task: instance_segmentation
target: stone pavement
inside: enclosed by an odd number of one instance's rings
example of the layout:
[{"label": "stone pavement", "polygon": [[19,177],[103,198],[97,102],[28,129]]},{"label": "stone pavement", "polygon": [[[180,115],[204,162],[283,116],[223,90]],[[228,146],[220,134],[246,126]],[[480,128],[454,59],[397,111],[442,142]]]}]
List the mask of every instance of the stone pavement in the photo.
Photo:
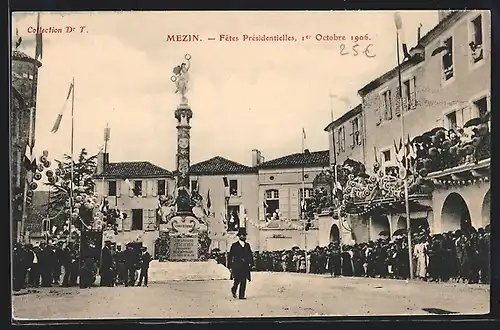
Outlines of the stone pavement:
[{"label": "stone pavement", "polygon": [[77,288],[39,288],[34,293],[16,294],[13,298],[14,318],[23,319],[154,318],[248,317],[325,316],[366,316],[456,314],[485,314],[489,312],[490,288],[486,285],[468,285],[464,284],[412,282],[384,279],[352,278],[331,278],[327,276],[305,274],[254,272],[252,281],[247,287],[247,300],[234,300],[229,293],[231,284],[230,280],[196,281],[177,281],[160,284],[152,284],[148,287],[125,287],[81,289]]}]

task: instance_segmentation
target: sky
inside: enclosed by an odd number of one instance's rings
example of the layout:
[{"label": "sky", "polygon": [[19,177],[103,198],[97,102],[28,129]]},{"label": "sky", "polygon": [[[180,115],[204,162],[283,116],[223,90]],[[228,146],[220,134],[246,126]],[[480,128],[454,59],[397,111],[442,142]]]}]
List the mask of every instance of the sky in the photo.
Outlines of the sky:
[{"label": "sky", "polygon": [[[174,112],[181,99],[170,79],[173,68],[183,62],[185,54],[191,54],[189,90],[187,96],[194,115],[191,121],[191,162],[196,163],[218,155],[251,166],[251,150],[258,149],[267,160],[301,151],[302,128],[306,133],[306,147],[312,151],[328,149],[328,134],[323,130],[332,120],[337,118],[359,103],[358,90],[396,65],[396,32],[392,12],[382,11],[262,12],[115,12],[41,13],[41,28],[75,26],[75,33],[43,34],[43,53],[38,85],[35,156],[48,149],[50,159],[59,159],[70,150],[71,122],[71,106],[66,104],[60,129],[57,133],[51,133],[52,126],[65,101],[71,80],[75,80],[74,131],[74,154],[83,148],[95,154],[104,143],[104,129],[107,123],[112,130],[108,147],[111,161],[147,161],[170,170],[175,170],[176,138],[176,123]],[[437,11],[401,12],[405,40],[410,47],[415,45],[418,25],[422,24],[422,36],[438,23]],[[12,31],[18,30],[24,41],[18,49],[34,57],[34,34],[27,29],[36,27],[36,13],[13,13]],[[207,40],[222,34],[237,36],[257,34],[295,36],[297,42],[223,42]],[[355,43],[350,37],[367,35],[370,41],[358,41],[359,56],[339,54],[342,42],[348,51]],[[199,34],[201,42],[172,42],[166,40],[168,34]],[[346,41],[315,41],[316,34],[346,36]],[[361,52],[371,43],[369,50],[370,59]],[[79,26],[86,26],[81,34]]]}]

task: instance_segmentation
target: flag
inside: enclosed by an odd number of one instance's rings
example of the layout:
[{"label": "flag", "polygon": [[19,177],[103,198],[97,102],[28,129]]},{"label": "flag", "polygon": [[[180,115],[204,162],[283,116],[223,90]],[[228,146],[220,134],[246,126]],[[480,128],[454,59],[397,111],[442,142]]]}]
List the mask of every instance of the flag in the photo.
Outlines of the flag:
[{"label": "flag", "polygon": [[108,127],[106,127],[104,131],[104,141],[106,141],[106,142],[110,140],[110,128]]},{"label": "flag", "polygon": [[61,110],[58,115],[51,131],[51,132],[56,133],[59,129],[62,119],[63,113],[66,107],[67,102],[72,94],[74,86],[73,83],[71,83],[69,89],[67,97],[65,101]]},{"label": "flag", "polygon": [[394,13],[394,19],[399,39],[399,41],[403,50],[403,60],[410,58],[410,54],[409,54],[407,45],[405,41],[405,39],[401,16],[399,12]]},{"label": "flag", "polygon": [[407,155],[410,159],[414,159],[416,158],[416,154],[414,146],[411,143],[409,135],[408,134],[407,141]]},{"label": "flag", "polygon": [[304,128],[302,128],[303,138],[305,141],[306,137],[306,133]]},{"label": "flag", "polygon": [[15,39],[16,37],[15,44],[15,49],[16,49],[20,46],[22,42],[22,38],[19,34],[18,28],[16,28],[16,32]]},{"label": "flag", "polygon": [[211,208],[212,203],[211,205],[210,193],[210,190],[208,190],[207,195],[207,209],[210,210]]},{"label": "flag", "polygon": [[36,38],[35,55],[35,59],[38,60],[38,58],[42,58],[43,48],[43,43],[42,34],[40,31],[40,13],[38,13],[37,16],[37,31]]},{"label": "flag", "polygon": [[397,147],[396,142],[397,141],[393,140],[394,153],[396,158],[398,158],[399,152],[398,145]]},{"label": "flag", "polygon": [[37,171],[37,165],[35,157],[34,159],[32,154],[32,150],[27,144],[26,149],[26,151],[24,157],[24,165],[27,171],[29,171],[35,173],[36,169]]},{"label": "flag", "polygon": [[396,157],[399,162],[403,162],[403,160],[405,156],[405,151],[406,149],[403,144],[403,141],[400,137],[400,141],[398,151],[396,155]]}]

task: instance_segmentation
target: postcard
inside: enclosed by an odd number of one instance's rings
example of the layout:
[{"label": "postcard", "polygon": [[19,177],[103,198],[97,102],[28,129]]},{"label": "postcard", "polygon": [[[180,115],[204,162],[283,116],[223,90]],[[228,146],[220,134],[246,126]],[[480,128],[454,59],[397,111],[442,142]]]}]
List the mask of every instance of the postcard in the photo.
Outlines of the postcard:
[{"label": "postcard", "polygon": [[490,251],[491,16],[489,11],[438,10],[434,11],[227,11],[13,12],[12,19],[10,149],[13,322],[48,320],[176,319],[326,316],[348,317],[488,314],[489,310],[491,270]]}]

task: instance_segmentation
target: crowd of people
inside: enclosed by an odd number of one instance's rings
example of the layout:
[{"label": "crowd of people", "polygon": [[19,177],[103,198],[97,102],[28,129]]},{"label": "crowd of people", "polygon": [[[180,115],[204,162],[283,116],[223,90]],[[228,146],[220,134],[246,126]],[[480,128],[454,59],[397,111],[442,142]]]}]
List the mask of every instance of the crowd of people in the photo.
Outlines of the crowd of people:
[{"label": "crowd of people", "polygon": [[51,241],[38,244],[15,244],[13,254],[13,288],[15,292],[25,288],[48,287],[56,286],[71,287],[78,286],[82,288],[87,288],[97,284],[97,275],[100,275],[99,286],[113,286],[117,285],[134,286],[148,285],[148,269],[152,258],[145,246],[139,249],[130,244],[122,251],[121,246],[112,246],[111,242],[106,241],[98,261],[91,256],[81,259],[80,254],[80,246],[76,243]]},{"label": "crowd of people", "polygon": [[[148,285],[148,271],[152,257],[145,247],[135,247],[130,244],[122,251],[121,246],[112,246],[111,242],[106,241],[98,261],[90,257],[81,260],[79,244],[60,241],[36,244],[15,244],[13,254],[13,290],[18,291],[27,287],[78,286],[86,288],[96,284],[97,275],[100,274],[99,286],[113,286],[117,285],[134,286]],[[350,276],[408,279],[410,275],[407,235],[400,235],[391,239],[383,238],[373,241],[351,245],[343,245],[332,243],[326,247],[317,247],[306,254],[304,250],[293,248],[289,250],[254,252],[254,271],[293,272]],[[490,227],[486,226],[477,230],[473,229],[469,232],[458,231],[431,235],[427,229],[412,234],[412,257],[414,277],[427,281],[449,281],[486,284],[490,282]],[[209,257],[226,266],[226,253],[214,250]]]},{"label": "crowd of people", "polygon": [[[254,252],[255,266],[254,271],[296,272],[350,276],[406,279],[410,278],[409,255],[406,235],[399,235],[391,240],[387,238],[381,238],[376,241],[342,246],[337,243],[332,243],[327,247],[317,247],[306,254],[304,250],[297,248],[287,250]],[[427,229],[412,234],[412,257],[414,277],[427,281],[439,281],[444,282],[451,281],[469,283],[490,283],[490,230],[489,226],[467,233],[460,230],[439,234],[431,235]],[[225,264],[224,253],[218,253],[211,257],[221,264]]]}]

